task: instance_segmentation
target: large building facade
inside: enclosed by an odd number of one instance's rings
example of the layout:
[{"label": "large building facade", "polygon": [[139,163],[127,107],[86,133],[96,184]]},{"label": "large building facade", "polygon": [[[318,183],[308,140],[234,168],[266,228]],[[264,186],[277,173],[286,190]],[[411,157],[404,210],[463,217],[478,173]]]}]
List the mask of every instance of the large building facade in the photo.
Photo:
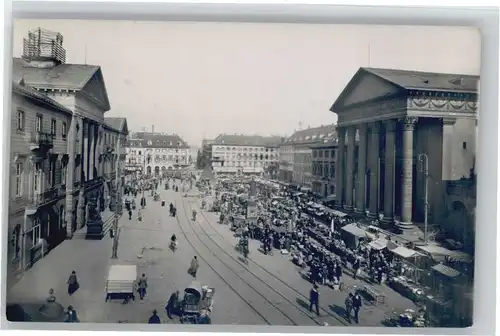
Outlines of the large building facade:
[{"label": "large building facade", "polygon": [[283,140],[281,137],[273,136],[267,137],[257,136],[220,134],[211,144],[211,161],[213,170],[217,173],[240,174],[264,174],[265,171],[277,163],[279,159],[279,149],[280,145]]},{"label": "large building facade", "polygon": [[14,275],[19,275],[63,239],[72,237],[77,229],[94,225],[93,230],[99,236],[98,230],[102,229],[102,221],[95,220],[105,209],[105,193],[104,174],[117,168],[119,157],[115,151],[117,139],[126,136],[126,121],[120,131],[106,124],[104,114],[110,107],[100,66],[72,64],[65,63],[65,51],[62,45],[62,35],[39,29],[30,33],[24,41],[23,58],[13,58],[12,127],[11,159],[13,176],[10,187],[11,202],[9,227],[13,265],[11,269]]},{"label": "large building facade", "polygon": [[144,173],[145,165],[145,152],[144,148],[143,141],[134,134],[130,134],[126,146],[126,154],[125,169],[128,174],[136,177],[140,176]]},{"label": "large building facade", "polygon": [[330,197],[335,194],[335,170],[336,154],[338,142],[338,138],[327,138],[312,146],[312,174],[313,178],[312,185],[312,192],[320,197],[325,198]]},{"label": "large building facade", "polygon": [[144,156],[144,173],[148,176],[159,176],[170,170],[174,170],[188,166],[192,163],[189,144],[179,136],[175,134],[149,133],[145,132],[138,132],[135,137],[142,143],[142,152]]},{"label": "large building facade", "polygon": [[325,139],[331,138],[336,136],[336,129],[335,125],[327,125],[298,131],[284,141],[280,148],[279,170],[280,170],[279,176],[282,181],[312,191],[312,184],[313,180],[312,169],[312,157],[313,151],[311,146],[319,143]]},{"label": "large building facade", "polygon": [[[416,222],[424,222],[426,196],[428,201],[428,223],[441,224],[458,208],[462,209],[468,227],[459,230],[470,232],[473,226],[470,214],[474,212],[475,202],[463,199],[450,203],[450,186],[473,179],[473,172],[476,148],[475,140],[478,103],[478,76],[431,73],[384,69],[360,68],[333,105],[331,111],[338,115],[339,137],[337,165],[337,203],[349,211],[353,210],[359,213],[367,213],[371,218],[383,215],[383,222],[396,225],[404,229],[412,228]],[[357,136],[360,142],[354,141]]]}]

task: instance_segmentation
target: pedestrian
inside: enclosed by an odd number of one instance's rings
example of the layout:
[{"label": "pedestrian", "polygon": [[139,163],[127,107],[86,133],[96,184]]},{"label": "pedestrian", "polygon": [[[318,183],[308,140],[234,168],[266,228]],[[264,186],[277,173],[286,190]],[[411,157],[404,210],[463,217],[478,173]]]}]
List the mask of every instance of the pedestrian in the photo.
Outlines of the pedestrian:
[{"label": "pedestrian", "polygon": [[353,303],[354,319],[357,324],[359,323],[359,312],[362,306],[362,299],[358,291],[354,295],[353,299]]},{"label": "pedestrian", "polygon": [[128,211],[129,216],[129,220],[133,219],[132,218],[132,211],[130,208]]},{"label": "pedestrian", "polygon": [[199,262],[198,264],[197,256],[194,256],[191,262],[190,267],[188,270],[188,273],[194,278],[196,278],[197,271],[199,267]]},{"label": "pedestrian", "polygon": [[351,322],[351,315],[353,307],[353,299],[354,297],[351,291],[346,298],[345,301],[346,317],[347,321]]},{"label": "pedestrian", "polygon": [[65,322],[68,323],[75,323],[79,322],[78,315],[77,317],[77,313],[74,309],[73,306],[69,305],[65,314],[66,316]]},{"label": "pedestrian", "polygon": [[148,285],[147,282],[147,278],[145,274],[143,273],[141,277],[139,279],[137,284],[139,296],[140,296],[140,300],[143,300],[146,294],[147,289]]},{"label": "pedestrian", "polygon": [[310,292],[310,305],[309,309],[311,313],[313,311],[313,307],[315,307],[316,313],[319,317],[319,294],[318,287],[315,283],[314,285]]},{"label": "pedestrian", "polygon": [[172,293],[165,308],[167,313],[167,315],[171,320],[172,318],[172,314],[176,313],[176,309],[178,304],[179,296],[179,291],[177,290],[173,293]]},{"label": "pedestrian", "polygon": [[161,324],[161,322],[156,310],[153,310],[152,316],[149,318],[148,323],[149,324]]},{"label": "pedestrian", "polygon": [[79,289],[79,285],[75,271],[72,271],[71,275],[69,277],[67,282],[68,288],[68,293],[70,296]]},{"label": "pedestrian", "polygon": [[360,273],[360,261],[359,257],[356,256],[356,258],[353,264],[353,268],[354,272],[353,278],[356,280]]}]

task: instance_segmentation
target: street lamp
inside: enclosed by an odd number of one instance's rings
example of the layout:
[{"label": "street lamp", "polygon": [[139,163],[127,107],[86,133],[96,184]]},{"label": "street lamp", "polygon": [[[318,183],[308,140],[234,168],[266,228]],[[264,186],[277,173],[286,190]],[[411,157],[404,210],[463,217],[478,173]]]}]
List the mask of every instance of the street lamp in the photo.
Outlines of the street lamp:
[{"label": "street lamp", "polygon": [[418,158],[421,163],[422,161],[424,171],[425,185],[424,207],[424,242],[426,246],[428,243],[428,181],[429,177],[428,166],[428,158],[427,154],[419,154]]}]

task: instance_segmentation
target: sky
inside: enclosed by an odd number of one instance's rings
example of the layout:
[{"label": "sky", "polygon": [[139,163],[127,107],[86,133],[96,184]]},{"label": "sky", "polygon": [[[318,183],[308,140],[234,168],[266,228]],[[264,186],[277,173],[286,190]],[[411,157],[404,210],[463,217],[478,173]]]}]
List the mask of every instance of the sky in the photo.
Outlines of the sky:
[{"label": "sky", "polygon": [[359,67],[372,67],[480,75],[480,33],[477,28],[455,27],[278,24],[260,23],[220,23],[54,20],[16,20],[14,24],[13,57],[21,56],[23,39],[31,29],[42,28],[63,34],[68,63],[92,64],[101,66],[111,106],[105,117],[126,117],[130,131],[151,130],[153,124],[155,132],[176,133],[191,145],[199,147],[203,138],[214,138],[221,133],[231,134],[290,135],[297,129],[336,123],[336,115],[328,110]]}]

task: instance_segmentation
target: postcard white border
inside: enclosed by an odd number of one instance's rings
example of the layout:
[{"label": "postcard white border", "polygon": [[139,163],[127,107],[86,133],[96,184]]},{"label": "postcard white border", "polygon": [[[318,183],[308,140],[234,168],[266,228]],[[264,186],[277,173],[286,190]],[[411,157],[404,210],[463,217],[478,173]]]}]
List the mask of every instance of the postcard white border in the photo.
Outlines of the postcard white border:
[{"label": "postcard white border", "polygon": [[[482,38],[482,57],[479,131],[477,160],[478,166],[475,287],[474,326],[466,329],[403,329],[348,327],[305,327],[227,326],[144,325],[92,324],[41,324],[37,323],[13,324],[6,322],[3,304],[1,315],[2,328],[31,330],[144,331],[244,333],[296,333],[381,334],[394,335],[403,333],[429,335],[491,335],[495,334],[496,308],[496,283],[498,268],[497,248],[498,164],[498,73],[499,69],[498,62],[499,49],[498,12],[491,8],[475,9],[456,8],[390,7],[380,6],[358,7],[329,5],[261,4],[232,4],[134,3],[127,1],[126,5],[116,2],[40,2],[23,1],[13,4],[14,17],[45,19],[81,19],[112,20],[260,22],[361,24],[471,26],[480,27]],[[7,203],[10,142],[10,104],[12,41],[12,19],[5,15],[3,53],[3,72],[10,75],[3,80],[3,137],[1,159],[2,180],[0,188],[3,192],[2,205],[2,267],[1,280],[5,279],[7,248],[7,224],[8,220]],[[2,299],[5,299],[5,286],[2,286]]]}]

